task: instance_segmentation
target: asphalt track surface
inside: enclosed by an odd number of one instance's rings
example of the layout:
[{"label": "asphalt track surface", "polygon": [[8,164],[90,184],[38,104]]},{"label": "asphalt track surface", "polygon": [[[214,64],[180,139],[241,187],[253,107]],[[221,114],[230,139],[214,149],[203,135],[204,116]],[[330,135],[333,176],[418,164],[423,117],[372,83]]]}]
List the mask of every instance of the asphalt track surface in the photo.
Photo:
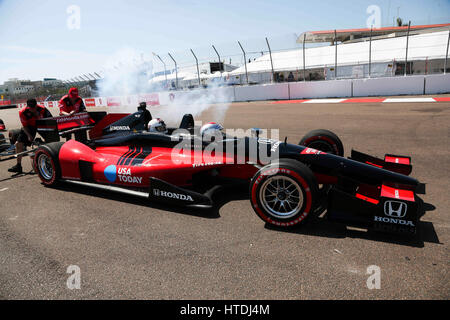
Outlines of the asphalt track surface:
[{"label": "asphalt track surface", "polygon": [[[36,175],[26,174],[13,177],[6,170],[13,162],[0,162],[0,299],[280,299],[448,299],[450,295],[449,262],[449,171],[450,157],[449,144],[450,102],[427,103],[273,104],[269,102],[233,103],[226,109],[224,126],[228,128],[279,128],[281,141],[286,135],[289,142],[297,143],[309,130],[325,128],[336,132],[343,141],[347,157],[351,148],[381,157],[388,153],[412,156],[414,177],[427,184],[427,194],[422,196],[426,211],[420,222],[420,233],[415,240],[354,229],[319,218],[292,231],[284,231],[266,226],[254,213],[247,197],[236,191],[227,191],[218,196],[218,208],[210,211],[188,210],[147,203],[141,199],[67,185],[57,188],[44,188]],[[81,271],[81,289],[69,290],[66,285],[69,265],[78,265]],[[381,288],[369,290],[367,286],[367,268],[373,264],[381,269]],[[17,110],[1,110],[0,115],[9,129],[19,126]],[[201,120],[210,121],[215,114],[215,107],[200,115]],[[154,106],[152,113],[163,117],[168,110]],[[30,161],[24,158],[24,170],[31,170]]]}]

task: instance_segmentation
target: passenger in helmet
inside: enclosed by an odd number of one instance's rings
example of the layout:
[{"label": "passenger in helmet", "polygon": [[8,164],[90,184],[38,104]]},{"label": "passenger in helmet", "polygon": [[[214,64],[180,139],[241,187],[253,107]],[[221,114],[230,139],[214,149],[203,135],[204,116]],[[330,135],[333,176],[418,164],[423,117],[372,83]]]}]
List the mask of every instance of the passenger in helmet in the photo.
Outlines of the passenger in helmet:
[{"label": "passenger in helmet", "polygon": [[155,118],[150,121],[148,125],[149,125],[149,131],[152,132],[163,133],[167,133],[168,131],[165,124],[163,120],[159,118]]},{"label": "passenger in helmet", "polygon": [[200,131],[201,137],[202,135],[203,140],[211,141],[215,141],[217,139],[222,137],[223,133],[222,132],[223,128],[220,124],[213,122],[209,122],[201,127]]}]

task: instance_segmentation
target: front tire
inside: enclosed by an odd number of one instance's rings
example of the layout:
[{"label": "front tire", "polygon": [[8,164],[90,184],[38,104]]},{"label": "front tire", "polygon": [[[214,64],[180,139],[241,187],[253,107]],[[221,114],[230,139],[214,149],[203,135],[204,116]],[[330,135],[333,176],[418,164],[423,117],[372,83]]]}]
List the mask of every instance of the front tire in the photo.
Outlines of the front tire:
[{"label": "front tire", "polygon": [[56,142],[43,145],[35,152],[34,159],[34,168],[38,175],[44,185],[49,186],[56,185],[61,177],[61,170],[59,162],[59,151],[64,142]]},{"label": "front tire", "polygon": [[[309,132],[300,140],[299,145],[318,150],[331,154],[337,155],[343,157],[344,155],[344,150],[343,143],[337,135],[331,131],[324,129],[317,129]],[[320,198],[319,203],[316,208],[314,214],[315,216],[319,216],[321,214],[326,210],[327,204],[327,195],[332,186],[329,185],[320,185],[319,188],[320,194]]]},{"label": "front tire", "polygon": [[340,156],[344,156],[344,148],[342,142],[336,134],[328,130],[322,129],[318,129],[309,132],[300,140],[299,145],[318,150],[328,153],[334,154]]},{"label": "front tire", "polygon": [[259,170],[253,178],[250,184],[250,200],[255,213],[264,221],[275,226],[286,227],[292,227],[305,221],[309,214],[314,211],[318,194],[318,186],[313,172],[305,165],[295,160],[289,159],[282,159],[277,162],[268,165]]}]

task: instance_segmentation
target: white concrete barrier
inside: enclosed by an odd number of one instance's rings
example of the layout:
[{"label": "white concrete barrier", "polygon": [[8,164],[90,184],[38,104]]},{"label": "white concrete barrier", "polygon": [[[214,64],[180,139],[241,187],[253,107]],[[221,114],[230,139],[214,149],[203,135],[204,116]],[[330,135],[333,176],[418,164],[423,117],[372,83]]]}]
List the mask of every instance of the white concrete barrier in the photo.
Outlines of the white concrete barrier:
[{"label": "white concrete barrier", "polygon": [[188,103],[186,104],[197,103],[201,104],[204,103],[212,103],[231,102],[235,101],[235,97],[234,88],[229,86],[225,87],[216,87],[205,89],[195,89],[187,91],[175,91],[159,92],[159,101],[161,105],[167,105],[173,103]]},{"label": "white concrete barrier", "polygon": [[389,77],[366,79],[353,79],[353,97],[374,96],[406,95],[424,94],[424,76],[399,76],[395,77]]},{"label": "white concrete barrier", "polygon": [[[224,102],[271,100],[335,98],[375,96],[412,95],[450,93],[450,74],[441,74],[437,75],[403,76],[366,79],[352,79],[281,83],[260,85],[215,87],[204,89],[196,89],[185,91],[172,91],[125,96],[84,98],[86,107],[109,107],[130,106],[137,107],[140,102],[146,101],[149,106],[165,105],[176,103],[210,104]],[[54,108],[58,106],[58,101],[38,102],[48,108]],[[25,107],[27,103],[19,103],[16,107],[21,108]]]},{"label": "white concrete barrier", "polygon": [[275,100],[289,99],[289,88],[288,83],[282,83],[280,84],[254,85],[248,86],[238,86],[234,87],[235,95],[235,101],[247,101],[270,100]]},{"label": "white concrete barrier", "polygon": [[321,81],[303,82],[289,83],[290,99],[317,98],[323,98],[346,97],[351,97],[352,94],[351,85],[352,87],[351,80],[331,80],[327,81]]},{"label": "white concrete barrier", "polygon": [[433,94],[446,93],[450,93],[450,74],[442,74],[438,75],[429,75],[425,76],[425,94]]}]

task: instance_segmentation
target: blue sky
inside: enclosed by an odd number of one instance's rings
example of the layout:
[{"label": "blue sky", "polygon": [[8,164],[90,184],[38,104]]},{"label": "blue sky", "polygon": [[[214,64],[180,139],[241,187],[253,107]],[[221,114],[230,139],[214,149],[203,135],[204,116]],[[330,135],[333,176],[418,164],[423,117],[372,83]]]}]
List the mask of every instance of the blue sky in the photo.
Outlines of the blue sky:
[{"label": "blue sky", "polygon": [[[283,49],[295,47],[295,36],[305,31],[366,27],[366,21],[369,15],[366,11],[371,4],[380,7],[382,26],[391,26],[398,12],[404,21],[411,20],[412,24],[450,23],[450,0],[384,0],[334,1],[330,0],[310,1],[257,1],[253,0],[201,1],[192,0],[138,1],[61,0],[57,1],[0,0],[0,83],[11,77],[36,80],[46,77],[69,78],[88,72],[101,70],[106,62],[126,48],[139,56],[142,52],[147,60],[152,58],[152,52],[158,53],[170,64],[167,52],[172,52],[181,65],[191,59],[189,48],[193,48],[201,60],[215,57],[210,45],[214,43],[223,56],[239,56],[238,39],[248,51],[265,49],[265,36],[271,39],[273,49]],[[70,29],[66,24],[71,15],[67,10],[74,5],[80,9],[80,29]],[[154,62],[155,69],[159,69],[158,62]]]}]

